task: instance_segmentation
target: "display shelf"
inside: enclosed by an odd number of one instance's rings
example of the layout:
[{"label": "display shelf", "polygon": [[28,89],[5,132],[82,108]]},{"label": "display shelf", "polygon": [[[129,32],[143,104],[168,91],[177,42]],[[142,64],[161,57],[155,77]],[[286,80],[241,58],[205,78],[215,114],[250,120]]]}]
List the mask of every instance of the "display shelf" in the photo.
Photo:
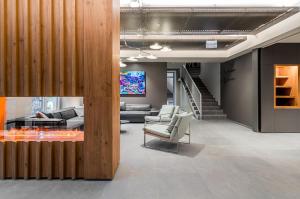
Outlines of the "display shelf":
[{"label": "display shelf", "polygon": [[274,107],[277,108],[287,108],[285,107],[295,108],[299,106],[299,81],[298,83],[299,75],[299,67],[296,65],[275,65],[274,87]]}]

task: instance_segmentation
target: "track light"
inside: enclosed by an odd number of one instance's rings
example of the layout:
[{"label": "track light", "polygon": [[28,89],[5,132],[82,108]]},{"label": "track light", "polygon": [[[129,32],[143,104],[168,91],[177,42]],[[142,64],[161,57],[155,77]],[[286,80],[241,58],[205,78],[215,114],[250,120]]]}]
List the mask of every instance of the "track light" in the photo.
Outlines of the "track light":
[{"label": "track light", "polygon": [[169,52],[173,50],[169,47],[167,46],[165,46],[160,50],[163,52]]},{"label": "track light", "polygon": [[162,49],[162,46],[157,43],[154,44],[149,47],[154,50],[158,50]]},{"label": "track light", "polygon": [[151,54],[152,55],[147,56],[147,58],[153,60],[157,59],[157,57]]},{"label": "track light", "polygon": [[134,57],[130,57],[126,59],[129,61],[130,61],[134,62],[139,61]]},{"label": "track light", "polygon": [[139,55],[135,57],[137,59],[141,59],[146,57],[140,53]]}]

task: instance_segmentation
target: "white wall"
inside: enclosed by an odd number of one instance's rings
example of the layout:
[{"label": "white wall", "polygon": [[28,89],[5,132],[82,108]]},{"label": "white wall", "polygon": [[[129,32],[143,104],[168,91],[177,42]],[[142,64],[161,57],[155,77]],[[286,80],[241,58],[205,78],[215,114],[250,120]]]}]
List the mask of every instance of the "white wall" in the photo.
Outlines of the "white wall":
[{"label": "white wall", "polygon": [[217,101],[220,106],[221,102],[221,74],[220,63],[202,63],[201,66],[201,71],[200,78],[201,78],[203,82],[214,97],[216,101]]},{"label": "white wall", "polygon": [[8,120],[26,116],[30,116],[32,111],[32,97],[7,97],[6,100],[6,119]]}]

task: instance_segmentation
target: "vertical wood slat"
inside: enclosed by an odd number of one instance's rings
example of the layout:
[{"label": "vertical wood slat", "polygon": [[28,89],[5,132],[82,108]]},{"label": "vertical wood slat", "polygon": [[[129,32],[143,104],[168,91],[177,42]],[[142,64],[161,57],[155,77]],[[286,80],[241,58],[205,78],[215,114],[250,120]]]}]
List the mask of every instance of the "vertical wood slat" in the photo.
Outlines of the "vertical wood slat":
[{"label": "vertical wood slat", "polygon": [[77,0],[76,3],[76,72],[76,80],[77,78],[76,85],[76,95],[79,95],[84,93],[84,46],[84,38],[83,31],[82,31],[84,27],[84,19],[83,15],[84,5],[84,0]]},{"label": "vertical wood slat", "polygon": [[33,75],[31,76],[32,81],[31,85],[32,89],[32,95],[37,96],[41,96],[42,92],[41,87],[41,61],[42,57],[41,48],[41,12],[40,14],[41,8],[40,10],[41,4],[40,6],[41,1],[39,0],[31,0],[30,6],[31,10],[30,9],[31,17],[31,47],[32,51],[31,56],[31,71]]},{"label": "vertical wood slat", "polygon": [[28,142],[24,142],[23,146],[24,160],[24,166],[23,164],[24,170],[24,178],[25,180],[29,179],[29,158],[30,160],[29,155],[29,144]]},{"label": "vertical wood slat", "polygon": [[39,142],[35,142],[35,146],[36,160],[35,164],[37,165],[35,167],[36,171],[35,173],[36,179],[40,179],[41,177],[41,160],[42,162],[41,157],[41,143]]},{"label": "vertical wood slat", "polygon": [[48,173],[47,171],[48,175],[48,179],[52,179],[53,177],[53,144],[52,142],[48,142],[47,149],[48,147],[47,151],[48,153],[47,157],[48,156],[47,167]]},{"label": "vertical wood slat", "polygon": [[72,176],[71,177],[73,180],[76,179],[77,163],[77,158],[76,154],[77,156],[76,146],[76,142],[72,142],[71,147],[71,172]]},{"label": "vertical wood slat", "polygon": [[[31,25],[29,17],[30,15],[30,0],[23,0],[22,3],[23,1],[22,7],[23,5],[23,25],[22,23],[23,29],[23,48],[21,52],[19,53],[23,53],[23,62],[21,66],[19,67],[23,68],[23,82],[20,83],[23,83],[24,91],[24,96],[30,96],[31,90],[31,85],[30,87],[31,79],[31,55],[30,40],[31,42],[30,33],[30,27]],[[20,75],[22,74],[21,72]]]},{"label": "vertical wood slat", "polygon": [[65,145],[64,146],[65,142],[60,142],[59,145],[59,177],[61,180],[64,179],[64,173],[65,161],[64,163],[65,157],[64,159],[65,147],[64,149]]},{"label": "vertical wood slat", "polygon": [[18,143],[16,142],[12,142],[11,145],[11,171],[12,179],[17,179],[17,167],[18,163],[17,156],[17,149]]},{"label": "vertical wood slat", "polygon": [[6,36],[7,32],[6,25],[7,19],[6,12],[7,14],[6,2],[8,1],[4,0],[0,0],[0,11],[1,9],[0,16],[0,96],[5,96],[6,92],[6,67],[7,51],[6,44],[7,40]]},{"label": "vertical wood slat", "polygon": [[6,175],[5,176],[6,171],[5,166],[6,168],[6,142],[0,142],[0,179],[5,179],[5,177]]},{"label": "vertical wood slat", "polygon": [[59,55],[59,87],[60,95],[64,95],[65,93],[64,85],[65,85],[65,45],[65,33],[64,35],[65,27],[65,11],[64,13],[65,7],[65,0],[59,0],[59,50],[60,48]]},{"label": "vertical wood slat", "polygon": [[53,9],[53,5],[52,0],[46,0],[42,5],[42,24],[42,37],[43,35],[42,43],[43,51],[42,49],[43,54],[43,58],[42,63],[44,76],[43,81],[43,87],[44,85],[43,92],[44,90],[43,95],[48,96],[52,96],[54,95],[53,90],[53,77],[52,79],[53,73]]}]

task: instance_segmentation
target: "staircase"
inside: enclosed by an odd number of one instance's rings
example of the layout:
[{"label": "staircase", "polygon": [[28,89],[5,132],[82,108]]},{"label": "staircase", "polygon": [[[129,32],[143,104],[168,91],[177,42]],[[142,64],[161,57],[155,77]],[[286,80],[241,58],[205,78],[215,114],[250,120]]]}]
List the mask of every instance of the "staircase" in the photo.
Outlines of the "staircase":
[{"label": "staircase", "polygon": [[206,120],[211,119],[226,119],[227,117],[226,115],[220,107],[212,95],[204,84],[198,76],[197,78],[193,78],[196,84],[202,95],[202,119]]},{"label": "staircase", "polygon": [[[216,119],[226,119],[227,117],[214,98],[200,78],[201,66],[201,64],[195,63],[190,63],[185,65],[188,72],[193,79],[201,94],[202,98],[201,102],[202,110],[202,118],[203,120]],[[199,111],[195,105],[191,98],[191,103],[195,114],[199,113]],[[189,93],[187,94],[191,96]]]}]

